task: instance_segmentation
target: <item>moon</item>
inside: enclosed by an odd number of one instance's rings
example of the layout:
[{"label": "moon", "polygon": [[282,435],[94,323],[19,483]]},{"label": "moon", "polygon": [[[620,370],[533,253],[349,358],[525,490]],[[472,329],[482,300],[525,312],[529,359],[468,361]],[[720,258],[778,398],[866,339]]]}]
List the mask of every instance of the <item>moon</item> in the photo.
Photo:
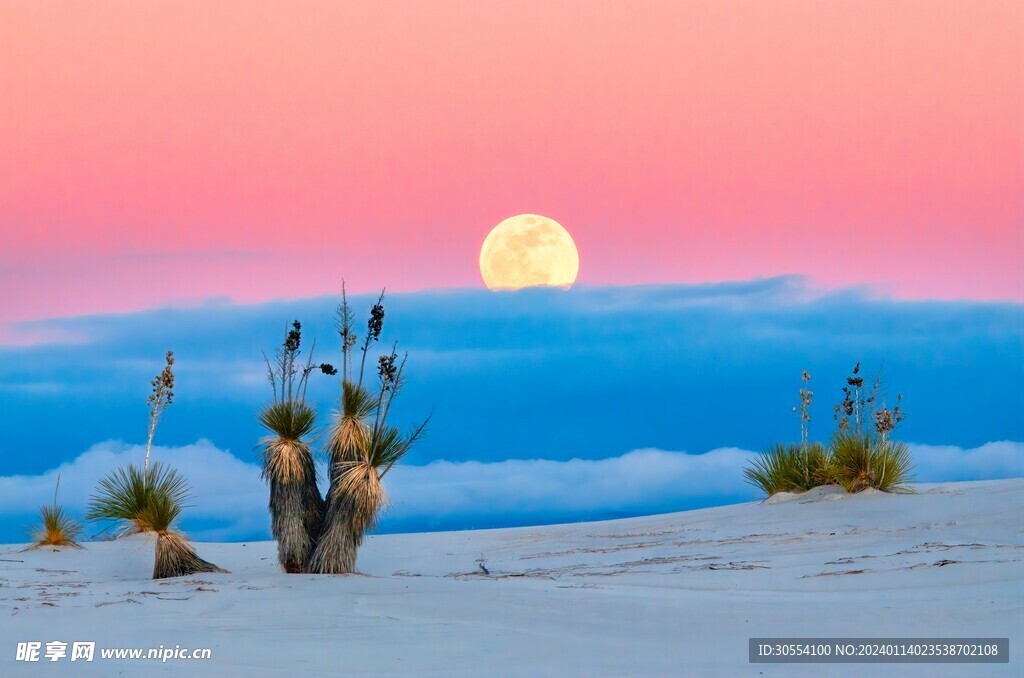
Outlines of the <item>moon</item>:
[{"label": "moon", "polygon": [[505,219],[492,229],[484,241],[480,254],[480,270],[485,285],[492,290],[515,290],[527,287],[559,287],[568,290],[575,281],[579,270],[579,254],[573,239],[566,229],[552,219],[537,214],[522,214]]}]

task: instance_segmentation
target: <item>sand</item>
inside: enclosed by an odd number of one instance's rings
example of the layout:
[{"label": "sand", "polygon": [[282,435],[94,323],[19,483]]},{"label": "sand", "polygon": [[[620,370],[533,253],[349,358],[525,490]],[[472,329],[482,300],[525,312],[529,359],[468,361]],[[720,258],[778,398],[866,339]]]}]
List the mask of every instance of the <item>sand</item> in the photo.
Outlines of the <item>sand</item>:
[{"label": "sand", "polygon": [[[919,486],[915,495],[813,493],[775,500],[635,519],[529,528],[370,537],[359,556],[360,576],[285,575],[277,570],[274,543],[196,544],[200,555],[232,572],[158,581],[150,580],[154,546],[144,537],[86,544],[86,550],[23,550],[24,545],[0,546],[0,676],[149,676],[492,675],[851,676],[1021,676],[1024,635],[1024,479]],[[1009,636],[1011,663],[992,665],[749,665],[746,640],[753,636]],[[17,641],[96,641],[94,661],[16,662]],[[100,647],[210,647],[209,660],[101,660]]]}]

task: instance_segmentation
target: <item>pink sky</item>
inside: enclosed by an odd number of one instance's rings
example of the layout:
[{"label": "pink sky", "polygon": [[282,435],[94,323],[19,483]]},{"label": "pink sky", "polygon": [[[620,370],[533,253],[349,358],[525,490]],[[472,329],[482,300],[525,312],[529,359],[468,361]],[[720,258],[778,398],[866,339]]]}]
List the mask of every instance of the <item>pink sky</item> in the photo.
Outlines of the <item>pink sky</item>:
[{"label": "pink sky", "polygon": [[490,227],[509,215],[530,211],[554,217],[574,235],[580,251],[582,284],[701,282],[801,272],[828,286],[870,284],[898,297],[1024,300],[1024,49],[1024,5],[1018,1],[638,1],[176,2],[19,2],[0,7],[0,323],[62,315],[131,310],[214,297],[249,301],[335,292],[343,275],[356,290],[480,286],[477,252]]}]

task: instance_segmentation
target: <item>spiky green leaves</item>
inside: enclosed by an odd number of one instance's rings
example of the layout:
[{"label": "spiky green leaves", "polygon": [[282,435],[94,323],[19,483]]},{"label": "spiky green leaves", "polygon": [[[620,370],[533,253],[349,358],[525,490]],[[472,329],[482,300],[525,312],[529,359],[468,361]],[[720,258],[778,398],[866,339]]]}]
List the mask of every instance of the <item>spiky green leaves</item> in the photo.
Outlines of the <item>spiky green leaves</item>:
[{"label": "spiky green leaves", "polygon": [[834,436],[831,446],[831,460],[837,480],[847,491],[857,492],[868,488],[872,488],[887,492],[911,492],[908,483],[912,477],[913,463],[909,449],[904,443],[883,439],[870,435],[858,435],[841,431]]},{"label": "spiky green leaves", "polygon": [[182,508],[180,501],[164,488],[157,488],[149,493],[148,502],[140,513],[137,522],[144,531],[150,531],[160,533],[171,531],[180,515]]},{"label": "spiky green leaves", "polygon": [[341,415],[345,418],[360,420],[365,420],[374,413],[377,403],[377,399],[366,387],[347,381],[343,383],[341,405],[342,403]]},{"label": "spiky green leaves", "polygon": [[[132,534],[160,530],[155,525],[161,524],[174,508],[174,516],[165,523],[169,526],[190,494],[185,479],[175,469],[155,462],[146,471],[131,464],[117,469],[100,480],[97,492],[92,496],[86,516],[88,520],[114,520],[122,525],[122,534]],[[159,507],[152,507],[155,499]]]},{"label": "spiky green leaves", "polygon": [[748,482],[754,485],[769,495],[783,491],[798,492],[805,491],[817,486],[834,482],[828,454],[824,447],[817,443],[810,443],[806,446],[774,444],[767,451],[755,459],[743,473]]},{"label": "spiky green leaves", "polygon": [[371,424],[370,419],[378,405],[378,400],[364,387],[345,380],[342,390],[341,410],[334,415],[334,421],[328,434],[328,449],[332,483],[335,476],[336,465],[341,462],[356,460],[361,456],[367,445],[371,434]]},{"label": "spiky green leaves", "polygon": [[331,485],[329,501],[343,503],[351,514],[352,526],[359,534],[374,527],[380,511],[387,501],[381,480],[384,474],[407,453],[415,438],[402,436],[396,427],[386,426],[372,431],[353,459],[341,460],[335,463],[336,482]]},{"label": "spiky green leaves", "polygon": [[836,484],[851,492],[858,492],[868,488],[889,492],[909,492],[908,482],[911,478],[913,464],[909,448],[903,443],[883,439],[870,435],[861,435],[848,431],[840,431],[835,435],[828,448],[816,443],[805,446],[776,444],[754,460],[743,472],[747,481],[760,489],[769,496],[778,492],[802,492],[821,485]]},{"label": "spiky green leaves", "polygon": [[41,524],[31,533],[35,543],[33,547],[53,546],[57,547],[66,546],[77,548],[82,548],[77,540],[85,529],[82,523],[67,513],[62,507],[55,505],[45,505],[40,508],[41,516]]},{"label": "spiky green leaves", "polygon": [[288,441],[300,441],[313,431],[316,420],[316,415],[314,409],[304,401],[296,399],[288,399],[275,402],[269,405],[258,414],[258,422],[275,437]]}]

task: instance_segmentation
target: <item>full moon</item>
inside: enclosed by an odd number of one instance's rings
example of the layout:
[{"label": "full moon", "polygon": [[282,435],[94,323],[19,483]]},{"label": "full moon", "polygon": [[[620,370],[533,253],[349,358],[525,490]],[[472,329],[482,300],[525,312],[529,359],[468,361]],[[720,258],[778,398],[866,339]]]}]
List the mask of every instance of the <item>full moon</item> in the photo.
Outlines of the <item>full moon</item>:
[{"label": "full moon", "polygon": [[482,246],[480,254],[480,270],[484,282],[490,290],[514,290],[526,287],[540,286],[568,288],[575,282],[579,268],[579,255],[574,242],[568,231],[555,221],[544,216],[532,214],[523,214],[504,219],[489,233]]}]

